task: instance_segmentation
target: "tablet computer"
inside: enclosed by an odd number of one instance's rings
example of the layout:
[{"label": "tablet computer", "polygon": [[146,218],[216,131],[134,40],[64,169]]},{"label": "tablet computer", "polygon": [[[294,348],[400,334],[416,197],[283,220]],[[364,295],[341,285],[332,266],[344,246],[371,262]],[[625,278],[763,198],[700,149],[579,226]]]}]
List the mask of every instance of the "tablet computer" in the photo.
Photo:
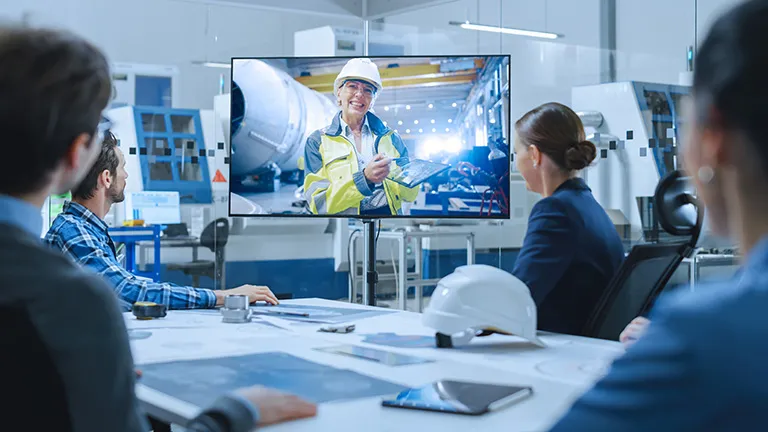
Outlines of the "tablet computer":
[{"label": "tablet computer", "polygon": [[514,386],[443,380],[422,387],[407,389],[382,401],[382,405],[386,407],[410,409],[468,415],[479,415],[498,410],[530,397],[533,393],[533,388],[524,386]]},{"label": "tablet computer", "polygon": [[406,187],[411,188],[415,187],[429,179],[451,168],[452,166],[419,159],[413,159],[405,157],[392,159],[394,163],[391,168],[390,173],[387,179],[398,183]]}]

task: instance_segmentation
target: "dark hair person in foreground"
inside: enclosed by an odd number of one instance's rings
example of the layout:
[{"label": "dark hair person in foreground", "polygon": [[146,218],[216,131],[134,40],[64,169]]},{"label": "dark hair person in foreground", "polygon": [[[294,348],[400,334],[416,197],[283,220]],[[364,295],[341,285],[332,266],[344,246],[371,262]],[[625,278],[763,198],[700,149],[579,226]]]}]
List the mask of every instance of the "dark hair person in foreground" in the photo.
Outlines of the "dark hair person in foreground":
[{"label": "dark hair person in foreground", "polygon": [[647,329],[622,357],[615,361],[608,374],[580,399],[552,430],[558,431],[694,431],[707,430],[740,431],[768,429],[765,407],[768,400],[768,376],[765,372],[765,360],[768,356],[768,327],[764,324],[768,306],[768,190],[768,137],[764,128],[768,113],[768,49],[768,0],[750,0],[739,4],[716,21],[699,49],[695,64],[693,91],[683,152],[685,169],[692,177],[714,231],[737,241],[744,255],[741,271],[731,281],[663,296],[653,309]]},{"label": "dark hair person in foreground", "polygon": [[[0,367],[5,373],[1,386],[8,395],[0,406],[3,430],[102,432],[139,431],[149,430],[135,395],[135,372],[126,329],[113,291],[103,279],[78,267],[71,259],[41,243],[43,203],[53,193],[60,193],[77,187],[99,155],[105,130],[102,115],[112,91],[106,57],[89,43],[69,33],[29,28],[0,27],[0,128],[4,135],[4,153],[0,161],[0,327]],[[261,388],[250,388],[222,397],[188,426],[192,431],[249,431],[253,426],[314,415],[315,407],[292,396]]]}]

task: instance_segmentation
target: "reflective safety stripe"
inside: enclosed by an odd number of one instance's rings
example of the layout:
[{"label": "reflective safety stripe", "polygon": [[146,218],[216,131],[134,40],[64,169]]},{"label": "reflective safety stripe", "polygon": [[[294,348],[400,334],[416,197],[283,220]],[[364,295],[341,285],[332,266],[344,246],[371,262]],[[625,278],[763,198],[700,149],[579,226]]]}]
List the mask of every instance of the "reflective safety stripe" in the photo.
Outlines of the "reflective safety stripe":
[{"label": "reflective safety stripe", "polygon": [[322,192],[312,197],[317,213],[320,214],[327,213],[327,207],[326,192]]},{"label": "reflective safety stripe", "polygon": [[330,185],[330,181],[326,180],[317,180],[309,185],[309,187],[306,192],[306,197],[307,195],[308,200],[312,198],[318,190],[323,189],[327,189]]}]

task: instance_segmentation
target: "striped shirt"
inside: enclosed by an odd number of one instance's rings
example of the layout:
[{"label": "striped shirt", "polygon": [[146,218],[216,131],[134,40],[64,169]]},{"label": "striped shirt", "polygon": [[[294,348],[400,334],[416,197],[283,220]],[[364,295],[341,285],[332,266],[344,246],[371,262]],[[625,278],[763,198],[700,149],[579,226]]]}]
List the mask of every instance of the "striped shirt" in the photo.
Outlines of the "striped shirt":
[{"label": "striped shirt", "polygon": [[123,310],[130,311],[133,303],[140,301],[153,302],[166,305],[170,309],[213,308],[217,302],[213,290],[184,287],[169,283],[159,283],[133,275],[118,262],[114,243],[110,237],[106,223],[85,207],[75,202],[66,202],[63,211],[54,221],[44,239],[46,243],[61,250],[81,265],[94,271],[106,279],[117,295]]}]

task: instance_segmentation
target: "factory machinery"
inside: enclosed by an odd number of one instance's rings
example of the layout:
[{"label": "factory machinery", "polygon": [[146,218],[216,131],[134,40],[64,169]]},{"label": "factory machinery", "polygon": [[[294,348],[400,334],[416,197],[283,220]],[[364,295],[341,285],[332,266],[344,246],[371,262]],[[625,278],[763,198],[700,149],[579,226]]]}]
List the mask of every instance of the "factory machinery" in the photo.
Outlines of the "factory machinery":
[{"label": "factory machinery", "polygon": [[[329,124],[338,109],[327,97],[300,84],[283,71],[260,60],[238,59],[233,71],[233,79],[231,99],[231,123],[228,125],[230,109],[225,109],[224,102],[220,102],[217,114],[224,123],[224,138],[232,136],[232,174],[235,187],[244,179],[260,179],[262,185],[257,185],[250,190],[273,192],[275,187],[264,188],[263,184],[281,180],[299,183],[299,178],[280,178],[283,172],[295,174],[300,170],[298,162],[302,156],[307,138],[312,132]],[[229,94],[218,97],[229,102]]]},{"label": "factory machinery", "polygon": [[621,82],[573,88],[572,94],[572,107],[579,112],[590,139],[598,146],[598,158],[595,166],[585,172],[586,180],[597,200],[610,214],[616,224],[624,227],[625,237],[629,240],[655,240],[659,232],[652,200],[657,183],[665,174],[678,168],[682,125],[681,102],[690,92],[690,87],[637,82]]}]

